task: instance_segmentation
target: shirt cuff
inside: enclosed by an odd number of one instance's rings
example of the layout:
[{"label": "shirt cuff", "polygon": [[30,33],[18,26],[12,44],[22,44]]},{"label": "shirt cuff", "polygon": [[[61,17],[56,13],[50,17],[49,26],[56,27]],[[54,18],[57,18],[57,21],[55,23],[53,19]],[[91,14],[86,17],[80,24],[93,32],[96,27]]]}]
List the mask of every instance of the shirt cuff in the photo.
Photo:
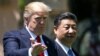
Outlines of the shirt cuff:
[{"label": "shirt cuff", "polygon": [[28,54],[30,56],[32,56],[31,52],[32,54],[32,48],[33,50],[32,46],[30,49],[29,47]]}]

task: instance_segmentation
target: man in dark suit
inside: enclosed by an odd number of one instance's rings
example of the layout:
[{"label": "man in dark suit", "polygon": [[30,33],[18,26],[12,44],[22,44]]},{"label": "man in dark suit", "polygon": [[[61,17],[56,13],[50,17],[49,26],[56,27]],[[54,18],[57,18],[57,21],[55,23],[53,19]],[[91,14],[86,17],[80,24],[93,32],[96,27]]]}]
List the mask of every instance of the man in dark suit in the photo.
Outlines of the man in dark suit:
[{"label": "man in dark suit", "polygon": [[50,8],[45,4],[42,2],[33,2],[29,3],[28,5],[26,5],[24,13],[24,27],[22,29],[10,31],[10,32],[5,33],[3,40],[4,48],[4,56],[56,56],[55,53],[55,49],[53,45],[54,45],[52,41],[44,35],[43,34],[43,33],[45,29],[46,20],[49,12],[51,11],[51,8]]},{"label": "man in dark suit", "polygon": [[54,32],[56,36],[55,43],[56,41],[56,45],[58,56],[78,56],[78,54],[72,49],[72,45],[75,40],[76,40],[77,30],[77,20],[76,16],[72,13],[68,12],[64,12],[66,13],[63,13],[57,16],[55,20],[54,21]]}]

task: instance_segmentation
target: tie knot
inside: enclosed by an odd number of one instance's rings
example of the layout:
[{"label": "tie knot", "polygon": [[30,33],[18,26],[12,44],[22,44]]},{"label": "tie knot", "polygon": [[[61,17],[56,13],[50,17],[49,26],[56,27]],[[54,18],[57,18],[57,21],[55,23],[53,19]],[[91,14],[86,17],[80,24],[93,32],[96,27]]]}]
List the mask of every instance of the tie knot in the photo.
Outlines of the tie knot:
[{"label": "tie knot", "polygon": [[71,49],[69,49],[68,54],[69,56],[73,56],[73,53]]},{"label": "tie knot", "polygon": [[37,36],[36,39],[39,44],[41,41],[40,36]]}]

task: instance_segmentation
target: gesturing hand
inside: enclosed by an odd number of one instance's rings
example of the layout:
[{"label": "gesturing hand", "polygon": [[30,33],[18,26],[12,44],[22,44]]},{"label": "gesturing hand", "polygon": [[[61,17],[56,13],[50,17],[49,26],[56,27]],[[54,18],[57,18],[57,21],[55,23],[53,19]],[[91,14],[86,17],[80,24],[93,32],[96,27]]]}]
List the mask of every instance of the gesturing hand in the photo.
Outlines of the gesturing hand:
[{"label": "gesturing hand", "polygon": [[47,49],[48,48],[44,45],[40,43],[35,42],[32,38],[30,38],[31,42],[32,50],[32,55],[35,56]]}]

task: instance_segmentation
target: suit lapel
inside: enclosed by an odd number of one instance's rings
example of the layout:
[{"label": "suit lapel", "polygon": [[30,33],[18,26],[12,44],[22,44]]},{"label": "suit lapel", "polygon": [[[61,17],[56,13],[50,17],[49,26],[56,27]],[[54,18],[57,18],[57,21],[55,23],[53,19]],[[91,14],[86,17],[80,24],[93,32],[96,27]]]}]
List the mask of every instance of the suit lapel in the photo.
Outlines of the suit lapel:
[{"label": "suit lapel", "polygon": [[53,41],[51,40],[47,37],[43,35],[42,37],[44,42],[47,47],[47,51],[49,56],[57,56],[56,52]]},{"label": "suit lapel", "polygon": [[28,47],[32,46],[31,45],[30,39],[31,37],[28,32],[24,27],[23,29],[21,29],[20,33],[21,37],[23,40],[22,41],[26,43],[24,44]]},{"label": "suit lapel", "polygon": [[79,53],[78,53],[72,48],[73,51],[76,56],[79,56]]},{"label": "suit lapel", "polygon": [[46,36],[42,35],[42,38],[44,42],[47,47],[48,56],[50,54],[49,49],[50,51],[50,45],[49,47],[50,44]]},{"label": "suit lapel", "polygon": [[67,56],[67,55],[64,51],[57,42],[56,44],[57,52],[58,56]]},{"label": "suit lapel", "polygon": [[[67,55],[58,43],[56,43],[57,52],[58,56],[67,56]],[[73,53],[74,51],[75,56],[79,56],[79,55],[72,47]]]}]

